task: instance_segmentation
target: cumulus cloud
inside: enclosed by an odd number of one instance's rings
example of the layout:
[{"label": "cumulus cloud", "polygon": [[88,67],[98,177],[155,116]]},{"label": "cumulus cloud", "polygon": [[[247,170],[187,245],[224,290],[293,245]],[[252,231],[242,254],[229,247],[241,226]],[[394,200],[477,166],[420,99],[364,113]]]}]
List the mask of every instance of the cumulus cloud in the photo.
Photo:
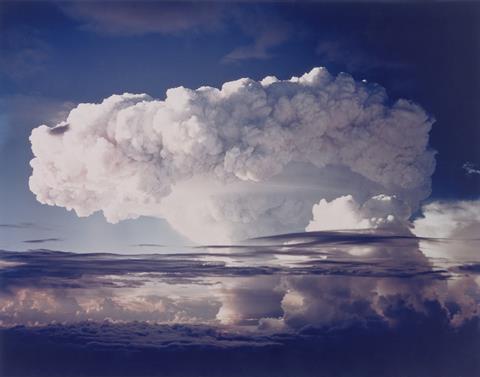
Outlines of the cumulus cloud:
[{"label": "cumulus cloud", "polygon": [[330,202],[323,199],[317,204],[313,205],[313,219],[306,228],[307,231],[336,230],[390,228],[395,228],[399,230],[407,227],[407,222],[410,215],[410,210],[405,203],[392,196],[379,194],[368,200],[361,206],[357,203],[351,195],[344,196],[337,198]]},{"label": "cumulus cloud", "polygon": [[430,176],[434,169],[434,152],[428,149],[428,136],[433,120],[417,105],[405,100],[391,101],[381,87],[356,81],[346,73],[333,77],[323,68],[316,68],[302,76],[283,81],[270,76],[258,82],[247,78],[225,83],[221,88],[203,87],[194,90],[182,87],[169,89],[164,100],[154,99],[145,94],[113,95],[99,104],[79,104],[57,128],[69,124],[65,132],[51,132],[52,128],[43,125],[33,130],[30,138],[34,155],[29,187],[41,203],[65,207],[84,217],[101,210],[109,222],[146,215],[166,218],[176,230],[197,242],[224,242],[247,237],[303,230],[311,219],[312,205],[322,199],[331,200],[349,194],[365,209],[368,200],[378,204],[381,194],[399,201],[408,210],[401,216],[406,218],[430,192]]}]

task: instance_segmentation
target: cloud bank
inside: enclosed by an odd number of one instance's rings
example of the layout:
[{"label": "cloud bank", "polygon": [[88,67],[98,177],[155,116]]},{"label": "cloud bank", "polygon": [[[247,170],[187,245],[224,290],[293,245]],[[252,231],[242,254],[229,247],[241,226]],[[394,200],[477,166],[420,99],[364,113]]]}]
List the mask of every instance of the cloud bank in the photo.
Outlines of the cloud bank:
[{"label": "cloud bank", "polygon": [[[302,76],[285,80],[269,77],[259,81],[246,78],[224,83],[220,89],[205,86],[194,90],[182,87],[169,89],[164,100],[154,99],[145,94],[114,95],[97,104],[79,104],[59,126],[65,132],[51,132],[52,128],[42,125],[33,130],[30,138],[34,155],[31,165],[30,189],[41,203],[62,206],[84,217],[101,210],[110,223],[146,215],[165,218],[177,230],[196,242],[226,242],[249,237],[303,230],[312,218],[312,205],[322,199],[330,201],[348,194],[361,206],[373,197],[394,196],[404,209],[401,217],[407,218],[430,193],[430,177],[434,169],[434,152],[428,148],[428,136],[433,120],[417,105],[406,100],[391,101],[382,87],[357,81],[347,74],[332,76],[323,68],[315,68]],[[381,210],[367,217],[387,217],[394,214]]]}]

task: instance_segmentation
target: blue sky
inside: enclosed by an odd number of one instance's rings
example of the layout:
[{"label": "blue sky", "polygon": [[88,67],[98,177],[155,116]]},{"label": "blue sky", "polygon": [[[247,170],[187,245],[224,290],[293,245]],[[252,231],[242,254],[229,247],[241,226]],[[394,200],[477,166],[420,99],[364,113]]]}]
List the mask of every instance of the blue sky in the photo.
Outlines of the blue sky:
[{"label": "blue sky", "polygon": [[142,243],[183,244],[186,240],[174,232],[164,220],[145,218],[122,222],[116,225],[107,224],[100,214],[82,219],[64,209],[39,205],[27,185],[31,169],[28,164],[32,156],[28,139],[31,129],[43,123],[54,125],[78,102],[96,102],[114,93],[145,93],[164,99],[166,89],[178,86],[195,88],[203,85],[220,86],[223,82],[243,77],[259,79],[271,74],[284,79],[310,71],[313,66],[326,66],[331,73],[348,72],[356,79],[366,79],[384,86],[392,99],[404,97],[415,101],[436,118],[429,144],[438,152],[431,199],[477,199],[480,188],[480,174],[469,173],[462,167],[466,163],[479,167],[480,113],[480,28],[478,24],[479,4],[400,4],[350,5],[317,3],[215,4],[199,3],[192,4],[143,3],[37,2],[2,2],[0,9],[0,214],[2,248],[30,249],[29,240],[58,239],[39,243],[35,246],[73,250],[132,250],[130,245]]}]

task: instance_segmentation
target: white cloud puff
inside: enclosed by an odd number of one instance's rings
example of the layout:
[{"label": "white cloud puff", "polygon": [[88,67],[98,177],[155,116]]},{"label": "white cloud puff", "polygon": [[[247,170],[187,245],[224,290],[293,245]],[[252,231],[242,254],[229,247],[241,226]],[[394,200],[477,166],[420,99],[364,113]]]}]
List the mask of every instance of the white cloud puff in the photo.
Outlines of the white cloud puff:
[{"label": "white cloud puff", "polygon": [[313,218],[305,229],[309,231],[340,230],[368,229],[387,228],[395,228],[398,230],[407,229],[408,219],[410,216],[410,210],[405,203],[399,200],[394,196],[380,194],[373,197],[366,201],[363,205],[359,205],[351,195],[342,196],[329,202],[323,198],[319,203],[314,205],[312,210]]},{"label": "white cloud puff", "polygon": [[81,217],[101,210],[109,222],[146,215],[166,218],[178,231],[197,242],[221,242],[272,233],[304,229],[311,217],[312,205],[322,199],[331,200],[350,193],[361,204],[377,194],[394,195],[413,211],[430,192],[430,177],[434,169],[434,152],[428,149],[428,136],[433,120],[417,105],[405,100],[390,101],[382,87],[356,81],[346,73],[333,77],[323,68],[316,68],[302,76],[283,81],[271,76],[259,82],[247,78],[225,83],[221,88],[203,87],[194,90],[181,87],[168,89],[165,100],[156,100],[145,94],[113,95],[99,104],[81,104],[71,111],[59,133],[44,125],[33,130],[30,138],[34,155],[29,187],[40,202],[72,209]]}]

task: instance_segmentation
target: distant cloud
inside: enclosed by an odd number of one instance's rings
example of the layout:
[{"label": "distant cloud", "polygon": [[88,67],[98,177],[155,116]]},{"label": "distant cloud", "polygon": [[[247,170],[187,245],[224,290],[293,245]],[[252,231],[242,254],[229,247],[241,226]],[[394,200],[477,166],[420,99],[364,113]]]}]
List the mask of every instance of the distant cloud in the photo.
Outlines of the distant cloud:
[{"label": "distant cloud", "polygon": [[475,164],[471,162],[465,162],[462,167],[465,171],[467,175],[480,175],[480,167],[479,167]]},{"label": "distant cloud", "polygon": [[138,244],[135,244],[130,246],[137,247],[164,247],[166,246],[162,244],[152,243],[142,243]]},{"label": "distant cloud", "polygon": [[27,223],[21,223],[17,224],[0,224],[0,228],[6,228],[21,229],[28,228],[31,226]]},{"label": "distant cloud", "polygon": [[66,15],[80,22],[83,29],[112,36],[123,36],[152,34],[177,35],[185,32],[194,33],[198,32],[207,33],[221,29],[225,30],[229,23],[234,25],[246,36],[252,40],[251,44],[236,47],[223,58],[223,62],[231,62],[254,59],[267,59],[271,57],[273,49],[291,38],[293,29],[285,20],[269,13],[260,12],[254,5],[247,5],[250,12],[244,12],[236,3],[228,4],[220,2],[205,2],[201,1],[183,2],[134,2],[128,1],[114,2],[95,2],[73,1],[61,3],[60,7]]},{"label": "distant cloud", "polygon": [[1,228],[12,229],[34,229],[45,230],[49,230],[51,229],[44,226],[29,222],[21,222],[19,223],[4,223],[0,224],[0,230]]},{"label": "distant cloud", "polygon": [[27,243],[36,243],[34,244],[40,243],[55,242],[62,241],[62,239],[58,238],[46,238],[42,239],[37,239],[25,240],[22,242]]},{"label": "distant cloud", "polygon": [[155,1],[137,2],[128,1],[106,2],[73,1],[61,4],[61,9],[69,16],[79,21],[86,30],[112,35],[141,35],[154,33],[169,34],[175,34],[187,31],[191,32],[197,30],[213,30],[221,24],[223,6],[219,3],[187,2],[159,2]]}]

